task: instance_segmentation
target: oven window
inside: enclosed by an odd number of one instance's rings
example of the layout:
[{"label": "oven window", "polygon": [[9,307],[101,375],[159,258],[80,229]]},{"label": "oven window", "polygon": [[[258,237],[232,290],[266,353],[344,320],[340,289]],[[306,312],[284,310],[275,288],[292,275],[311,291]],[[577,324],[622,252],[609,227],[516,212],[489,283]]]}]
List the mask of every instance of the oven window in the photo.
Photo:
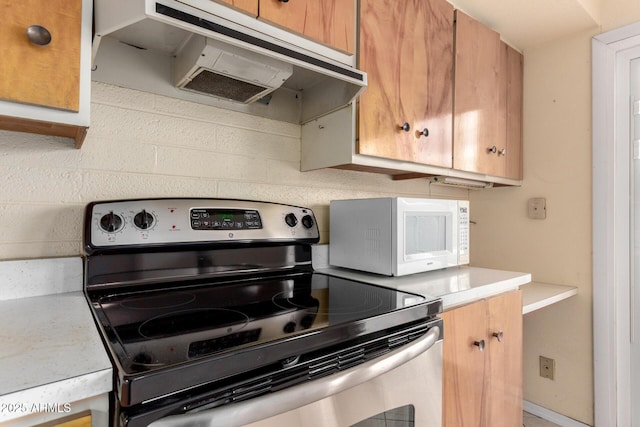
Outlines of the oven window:
[{"label": "oven window", "polygon": [[414,427],[415,413],[414,405],[407,405],[380,413],[353,425],[350,427]]}]

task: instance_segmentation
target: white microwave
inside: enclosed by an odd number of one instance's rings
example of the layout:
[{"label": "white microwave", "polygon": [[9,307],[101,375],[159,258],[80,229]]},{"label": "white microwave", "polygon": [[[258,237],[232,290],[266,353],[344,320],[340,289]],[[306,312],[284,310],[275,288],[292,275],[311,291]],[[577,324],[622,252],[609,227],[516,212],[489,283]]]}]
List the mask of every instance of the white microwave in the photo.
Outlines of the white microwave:
[{"label": "white microwave", "polygon": [[335,200],[330,202],[330,224],[329,261],[331,265],[391,276],[399,276],[469,264],[469,201],[458,200],[409,198],[375,198],[369,199]]}]

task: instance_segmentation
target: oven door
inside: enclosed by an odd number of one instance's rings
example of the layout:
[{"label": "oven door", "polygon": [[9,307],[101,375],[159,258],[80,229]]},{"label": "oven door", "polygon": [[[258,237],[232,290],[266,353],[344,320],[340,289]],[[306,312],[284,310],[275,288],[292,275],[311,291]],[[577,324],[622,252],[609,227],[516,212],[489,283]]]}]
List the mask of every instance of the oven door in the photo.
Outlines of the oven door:
[{"label": "oven door", "polygon": [[392,425],[398,427],[442,427],[442,343],[439,327],[435,326],[420,339],[382,357],[375,359],[346,371],[283,390],[275,393],[222,407],[163,418],[150,425],[154,427],[203,426],[290,427],[363,427]]}]

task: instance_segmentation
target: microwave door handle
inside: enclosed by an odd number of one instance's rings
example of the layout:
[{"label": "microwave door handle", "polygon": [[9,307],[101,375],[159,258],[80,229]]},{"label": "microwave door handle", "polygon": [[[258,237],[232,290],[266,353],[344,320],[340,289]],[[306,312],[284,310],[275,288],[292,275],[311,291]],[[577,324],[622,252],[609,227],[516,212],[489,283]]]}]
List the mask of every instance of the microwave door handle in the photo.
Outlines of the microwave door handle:
[{"label": "microwave door handle", "polygon": [[226,427],[237,427],[290,411],[322,399],[371,380],[404,364],[430,349],[440,338],[440,326],[433,326],[427,333],[412,343],[385,355],[342,372],[291,387],[269,394],[244,401],[210,409],[199,408],[184,414],[165,417],[151,423],[149,427],[177,427],[187,425],[191,427],[214,427],[222,425]]}]

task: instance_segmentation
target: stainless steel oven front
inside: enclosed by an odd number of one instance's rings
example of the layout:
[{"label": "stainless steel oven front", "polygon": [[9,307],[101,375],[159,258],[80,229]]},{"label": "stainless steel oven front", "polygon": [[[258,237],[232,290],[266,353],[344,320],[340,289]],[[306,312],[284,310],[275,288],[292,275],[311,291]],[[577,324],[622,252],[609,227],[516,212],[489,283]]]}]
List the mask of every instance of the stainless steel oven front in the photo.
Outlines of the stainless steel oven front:
[{"label": "stainless steel oven front", "polygon": [[237,404],[164,418],[151,425],[158,427],[199,426],[296,427],[442,427],[442,343],[438,324],[432,330],[421,340],[390,354],[356,367],[348,371]]},{"label": "stainless steel oven front", "polygon": [[442,310],[441,300],[317,273],[311,265],[311,245],[320,239],[314,213],[307,208],[263,202],[214,199],[145,199],[95,202],[87,206],[85,217],[85,292],[114,367],[114,388],[111,401],[112,425],[121,427],[164,426],[341,427],[394,426],[441,427],[442,385],[442,322],[437,316]]}]

